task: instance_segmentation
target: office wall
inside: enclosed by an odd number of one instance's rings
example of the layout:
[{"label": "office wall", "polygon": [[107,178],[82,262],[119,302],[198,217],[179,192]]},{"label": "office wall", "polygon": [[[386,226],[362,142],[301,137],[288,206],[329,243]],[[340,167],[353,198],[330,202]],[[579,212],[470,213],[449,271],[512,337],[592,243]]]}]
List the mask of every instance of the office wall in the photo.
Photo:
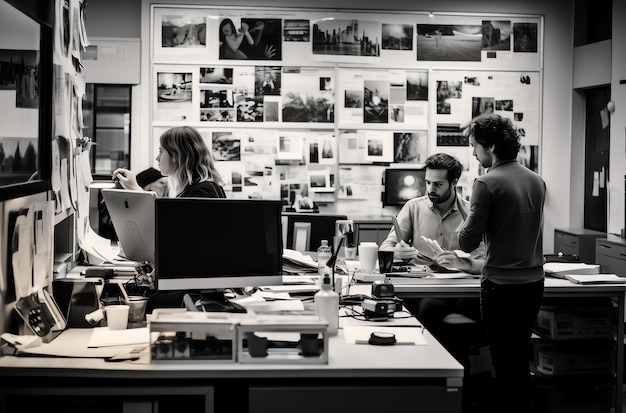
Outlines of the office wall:
[{"label": "office wall", "polygon": [[141,0],[88,0],[85,15],[87,33],[89,37],[106,37],[137,38],[141,38]]},{"label": "office wall", "polygon": [[[551,252],[553,245],[553,231],[555,227],[571,226],[573,220],[570,213],[571,159],[562,155],[571,153],[571,130],[573,35],[573,2],[546,0],[511,1],[489,0],[468,2],[461,0],[444,0],[414,1],[390,0],[385,3],[385,11],[396,10],[473,13],[539,14],[545,17],[545,36],[544,41],[542,139],[541,145],[540,170],[548,186],[548,196],[545,212],[544,243],[546,252]],[[141,23],[129,20],[136,12],[136,1],[129,4],[121,0],[114,2],[115,7],[107,0],[90,0],[87,15],[88,34],[110,37],[128,37],[128,33],[121,34],[119,27],[138,24],[141,28],[141,39],[149,39],[150,15],[150,4],[195,4],[223,6],[220,1],[174,0],[167,1],[141,0]],[[139,171],[153,163],[149,134],[149,87],[140,84],[137,88],[139,115],[133,114],[136,131],[131,150],[131,165]],[[340,2],[328,0],[307,0],[299,2],[297,7],[357,9],[381,9],[381,2],[369,0],[344,0]],[[248,6],[253,7],[294,7],[293,2],[288,0],[242,0],[228,7]],[[142,62],[149,62],[149,45],[142,44]],[[142,79],[149,78],[149,66],[144,64],[142,68]],[[90,29],[94,15],[99,21],[98,30]],[[110,23],[102,22],[101,16],[110,16]],[[104,9],[110,9],[103,14]],[[582,224],[582,215],[579,219]]]},{"label": "office wall", "polygon": [[609,190],[609,220],[607,228],[609,232],[619,234],[626,225],[624,212],[626,208],[625,201],[626,151],[626,28],[626,1],[613,0],[613,19],[611,81],[611,98],[615,103],[615,111],[611,116],[610,134],[611,140],[609,166],[610,175]]}]

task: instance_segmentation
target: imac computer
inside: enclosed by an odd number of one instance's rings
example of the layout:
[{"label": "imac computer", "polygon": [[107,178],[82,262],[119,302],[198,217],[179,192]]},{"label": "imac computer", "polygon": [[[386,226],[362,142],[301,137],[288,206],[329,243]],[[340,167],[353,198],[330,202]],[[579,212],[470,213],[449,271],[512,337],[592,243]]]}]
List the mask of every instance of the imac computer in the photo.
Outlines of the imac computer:
[{"label": "imac computer", "polygon": [[101,192],[108,210],[124,256],[128,260],[141,262],[146,260],[154,264],[154,245],[155,201],[157,197],[156,193],[151,191],[108,188],[103,188]]},{"label": "imac computer", "polygon": [[409,200],[413,198],[425,195],[426,191],[425,176],[425,169],[409,168],[389,168],[385,170],[384,179],[384,183],[383,206],[402,206]]},{"label": "imac computer", "polygon": [[191,291],[197,307],[205,311],[220,311],[241,312],[246,310],[228,300],[223,291],[228,289],[282,284],[282,234],[281,217],[282,205],[280,200],[254,200],[199,198],[158,198],[155,204],[155,257],[156,285],[158,291]]}]

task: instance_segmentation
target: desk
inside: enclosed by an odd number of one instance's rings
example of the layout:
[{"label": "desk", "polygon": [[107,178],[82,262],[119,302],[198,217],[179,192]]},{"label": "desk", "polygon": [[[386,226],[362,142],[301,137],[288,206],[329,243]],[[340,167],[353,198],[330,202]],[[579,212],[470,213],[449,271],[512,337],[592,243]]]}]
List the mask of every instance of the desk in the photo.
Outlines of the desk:
[{"label": "desk", "polygon": [[[329,339],[329,365],[299,365],[271,364],[257,365],[228,363],[212,364],[208,362],[153,364],[139,364],[126,362],[110,363],[101,359],[26,357],[4,356],[0,358],[0,376],[5,384],[0,390],[0,411],[13,411],[27,403],[30,411],[36,411],[31,402],[53,403],[59,411],[82,400],[91,413],[97,413],[109,403],[116,402],[116,411],[133,412],[155,411],[155,405],[159,412],[179,411],[182,406],[188,411],[302,412],[338,411],[373,412],[389,411],[390,406],[419,406],[420,412],[461,412],[463,367],[425,330],[428,345],[408,346],[378,346],[346,344],[341,327],[338,335]],[[72,346],[72,335],[89,336],[90,328],[64,331],[56,340],[66,340]],[[418,324],[414,319],[392,320],[383,324]],[[360,322],[354,319],[341,317],[339,327]],[[322,401],[332,404],[332,408],[321,406]]]},{"label": "desk", "polygon": [[[622,413],[624,373],[623,374],[624,354],[624,307],[626,284],[584,285],[573,284],[566,280],[547,277],[545,281],[544,297],[552,299],[564,298],[571,298],[580,299],[579,306],[584,309],[586,299],[609,298],[615,303],[615,337],[614,341],[615,361],[616,365],[613,383],[610,385],[611,409],[616,413]],[[402,279],[394,278],[393,282],[396,295],[401,298],[418,298],[430,296],[443,297],[475,297],[479,295],[480,287],[478,280],[471,280],[466,283],[443,284],[421,284],[415,279]],[[564,380],[558,379],[553,382],[564,387],[577,385],[586,380],[581,380],[581,374]],[[539,381],[539,375],[535,375],[535,382]],[[592,375],[590,379],[596,379],[599,375]]]}]

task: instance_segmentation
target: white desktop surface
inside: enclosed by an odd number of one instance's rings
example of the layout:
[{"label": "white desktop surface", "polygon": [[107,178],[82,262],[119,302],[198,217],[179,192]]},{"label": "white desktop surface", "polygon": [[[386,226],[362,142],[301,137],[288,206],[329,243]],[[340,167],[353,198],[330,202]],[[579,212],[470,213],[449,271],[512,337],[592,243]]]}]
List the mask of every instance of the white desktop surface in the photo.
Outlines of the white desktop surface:
[{"label": "white desktop surface", "polygon": [[[394,277],[391,280],[397,293],[411,293],[415,292],[424,293],[459,293],[478,294],[480,290],[480,284],[478,279],[462,280],[456,280],[452,283],[432,283],[428,281],[424,282],[417,278],[404,278]],[[626,284],[605,284],[583,285],[573,283],[565,279],[549,277],[545,277],[544,291],[549,294],[554,293],[593,293],[622,291],[626,292]]]},{"label": "white desktop surface", "polygon": [[[99,377],[124,372],[132,377],[248,377],[355,377],[436,378],[461,379],[464,373],[462,365],[447,352],[427,331],[423,331],[427,345],[405,345],[377,346],[366,344],[349,344],[344,340],[342,325],[404,326],[400,328],[421,328],[417,320],[413,317],[393,319],[383,322],[363,321],[348,317],[341,317],[339,333],[329,339],[329,364],[245,364],[225,362],[182,361],[178,363],[147,363],[143,360],[135,361],[108,362],[101,358],[117,354],[116,348],[87,349],[92,329],[67,329],[49,344],[64,350],[61,354],[71,352],[82,354],[86,357],[54,357],[6,356],[0,357],[0,376],[10,375],[19,376],[36,374],[48,376]],[[371,289],[369,285],[351,286],[350,294],[369,294]],[[405,317],[408,313],[397,313]],[[127,348],[140,347],[136,345]]]}]

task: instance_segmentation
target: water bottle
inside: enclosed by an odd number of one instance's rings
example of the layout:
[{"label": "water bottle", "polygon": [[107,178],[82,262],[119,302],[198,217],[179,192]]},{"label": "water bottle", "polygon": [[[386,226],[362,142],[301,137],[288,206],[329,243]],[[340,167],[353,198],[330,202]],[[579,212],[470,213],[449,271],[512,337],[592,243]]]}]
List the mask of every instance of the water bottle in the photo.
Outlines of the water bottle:
[{"label": "water bottle", "polygon": [[323,239],[317,251],[318,274],[321,287],[323,280],[326,275],[330,277],[331,272],[330,268],[326,265],[327,261],[331,258],[332,254],[331,248],[328,244],[328,240]]},{"label": "water bottle", "polygon": [[330,277],[325,274],[320,290],[314,296],[314,301],[318,317],[323,321],[328,323],[327,331],[328,335],[336,335],[338,331],[339,321],[339,295],[333,291],[330,282]]}]

